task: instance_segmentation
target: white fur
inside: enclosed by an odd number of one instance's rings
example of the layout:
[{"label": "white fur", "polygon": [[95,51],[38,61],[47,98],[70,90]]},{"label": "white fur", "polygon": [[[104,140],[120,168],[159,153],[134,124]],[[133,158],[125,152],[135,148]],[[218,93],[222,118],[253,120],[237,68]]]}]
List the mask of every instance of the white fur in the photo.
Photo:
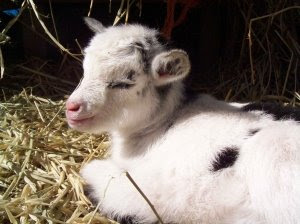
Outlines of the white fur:
[{"label": "white fur", "polygon": [[[101,202],[100,211],[108,216],[134,216],[139,223],[152,223],[158,220],[146,202],[123,173],[127,170],[152,203],[165,223],[240,224],[293,224],[300,223],[300,125],[292,120],[275,121],[271,116],[256,112],[242,112],[236,104],[231,105],[208,96],[202,95],[191,104],[183,104],[183,85],[181,81],[189,72],[190,66],[186,52],[175,50],[181,60],[183,71],[163,81],[155,72],[160,62],[164,64],[174,59],[163,56],[173,54],[162,47],[155,39],[156,31],[137,25],[104,28],[104,32],[96,34],[85,51],[84,70],[84,77],[80,86],[73,92],[68,101],[80,103],[80,109],[75,112],[68,111],[67,115],[70,126],[78,130],[94,133],[109,132],[112,140],[112,157],[106,160],[95,160],[83,167],[81,174],[93,191],[91,196]],[[239,149],[238,159],[233,166],[214,172],[212,170],[212,163],[223,148],[233,145]],[[151,69],[147,71],[142,68],[140,51],[126,53],[126,49],[135,42],[142,42],[147,50],[152,51],[153,56],[150,60]],[[129,83],[125,75],[130,70],[134,70],[136,75],[133,88],[125,89],[108,89],[107,83],[117,80],[122,80]],[[159,95],[158,88],[167,84],[171,86],[166,95]],[[249,136],[249,130],[260,129],[255,135]],[[145,38],[153,39],[151,46],[145,42]]]}]

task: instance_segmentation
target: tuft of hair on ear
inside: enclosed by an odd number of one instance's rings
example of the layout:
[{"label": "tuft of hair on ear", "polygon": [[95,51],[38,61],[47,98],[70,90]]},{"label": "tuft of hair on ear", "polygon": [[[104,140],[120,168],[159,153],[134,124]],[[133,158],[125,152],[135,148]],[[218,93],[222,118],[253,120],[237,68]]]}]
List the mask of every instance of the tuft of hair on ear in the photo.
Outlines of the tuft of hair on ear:
[{"label": "tuft of hair on ear", "polygon": [[181,80],[183,79],[189,74],[191,67],[188,55],[185,51],[178,49],[173,49],[171,50],[162,52],[155,56],[153,60],[151,65],[151,69],[154,80],[155,85],[159,86],[161,85],[165,85],[172,82]]},{"label": "tuft of hair on ear", "polygon": [[92,31],[96,33],[100,33],[104,31],[106,29],[101,22],[93,18],[88,17],[84,17],[84,20],[87,25]]}]

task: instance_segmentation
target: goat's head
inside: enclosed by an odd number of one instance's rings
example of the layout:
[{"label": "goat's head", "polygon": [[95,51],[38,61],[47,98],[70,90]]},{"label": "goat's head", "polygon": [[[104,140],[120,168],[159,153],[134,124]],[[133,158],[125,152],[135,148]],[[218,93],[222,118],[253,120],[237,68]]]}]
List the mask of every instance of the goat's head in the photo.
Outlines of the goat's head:
[{"label": "goat's head", "polygon": [[77,130],[95,133],[106,131],[110,131],[115,128],[127,128],[144,120],[149,119],[157,107],[161,106],[162,98],[166,97],[165,91],[174,83],[178,83],[189,73],[190,67],[190,63],[187,54],[183,51],[178,49],[168,50],[158,40],[158,31],[138,25],[126,25],[106,28],[98,21],[87,17],[86,24],[96,33],[85,50],[85,56],[83,64],[84,72],[84,76],[80,84],[67,101],[67,117],[69,125]]}]

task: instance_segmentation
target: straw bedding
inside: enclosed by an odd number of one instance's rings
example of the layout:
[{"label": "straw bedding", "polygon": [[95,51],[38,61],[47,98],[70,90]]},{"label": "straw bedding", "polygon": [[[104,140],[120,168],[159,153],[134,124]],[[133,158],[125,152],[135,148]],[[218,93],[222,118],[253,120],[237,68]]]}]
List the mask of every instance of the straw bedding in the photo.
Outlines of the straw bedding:
[{"label": "straw bedding", "polygon": [[25,89],[22,93],[0,103],[0,223],[49,223],[113,223],[97,213],[88,198],[84,195],[82,178],[78,174],[81,167],[87,162],[95,158],[103,158],[107,156],[108,139],[106,135],[96,136],[75,132],[68,128],[64,114],[64,101],[53,101],[32,95],[29,91]]}]

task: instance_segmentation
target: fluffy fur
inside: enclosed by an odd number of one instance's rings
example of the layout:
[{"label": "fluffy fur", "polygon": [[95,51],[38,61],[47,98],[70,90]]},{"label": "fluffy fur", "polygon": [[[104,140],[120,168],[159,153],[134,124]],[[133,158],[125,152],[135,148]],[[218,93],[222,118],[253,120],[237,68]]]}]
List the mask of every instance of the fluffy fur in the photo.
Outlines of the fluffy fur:
[{"label": "fluffy fur", "polygon": [[109,132],[112,140],[112,157],[106,160],[94,160],[82,168],[81,174],[91,189],[90,196],[101,204],[100,211],[108,216],[121,220],[127,219],[137,223],[153,223],[158,220],[149,206],[123,173],[127,170],[150,200],[165,223],[238,224],[293,224],[300,223],[300,126],[295,120],[289,119],[276,120],[273,115],[259,110],[243,110],[245,105],[224,103],[206,95],[200,95],[191,101],[184,94],[182,79],[188,75],[190,68],[188,56],[184,51],[176,49],[168,50],[158,40],[157,31],[138,25],[133,25],[104,28],[101,23],[93,21],[87,23],[96,33],[85,50],[84,69],[84,79],[67,101],[67,117],[70,126],[78,130],[93,133]]}]

